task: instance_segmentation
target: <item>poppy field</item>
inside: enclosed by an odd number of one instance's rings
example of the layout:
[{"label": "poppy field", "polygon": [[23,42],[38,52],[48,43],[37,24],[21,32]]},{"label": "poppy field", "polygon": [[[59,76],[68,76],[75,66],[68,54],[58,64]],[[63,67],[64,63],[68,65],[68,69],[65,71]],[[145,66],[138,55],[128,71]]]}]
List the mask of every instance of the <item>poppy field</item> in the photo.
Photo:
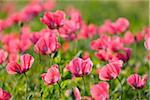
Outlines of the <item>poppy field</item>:
[{"label": "poppy field", "polygon": [[150,55],[150,37],[149,14],[148,6],[149,0],[132,0],[128,1],[120,0],[86,0],[77,1],[69,0],[17,0],[0,0],[0,100],[149,100],[150,96],[150,82],[149,77]]}]

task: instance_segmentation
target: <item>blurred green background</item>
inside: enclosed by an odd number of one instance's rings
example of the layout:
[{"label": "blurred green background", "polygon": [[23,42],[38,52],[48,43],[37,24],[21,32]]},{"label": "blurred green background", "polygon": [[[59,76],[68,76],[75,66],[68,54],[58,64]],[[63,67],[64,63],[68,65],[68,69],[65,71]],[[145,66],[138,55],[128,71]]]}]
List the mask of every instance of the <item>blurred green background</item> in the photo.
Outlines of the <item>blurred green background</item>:
[{"label": "blurred green background", "polygon": [[80,10],[83,16],[83,19],[88,23],[93,23],[99,25],[103,23],[105,19],[110,19],[114,21],[119,17],[125,17],[128,19],[129,19],[131,26],[129,27],[133,27],[131,29],[134,33],[135,29],[136,31],[140,31],[143,27],[143,26],[148,25],[149,21],[148,19],[149,15],[149,11],[148,7],[149,3],[149,0],[80,0],[82,1],[78,0],[77,1],[73,0],[58,0],[58,4],[56,9],[63,9],[70,5],[74,6]]},{"label": "blurred green background", "polygon": [[[143,26],[148,26],[149,22],[149,0],[56,0],[56,6],[54,9],[54,10],[59,9],[65,10],[68,6],[73,6],[78,9],[79,9],[81,13],[84,20],[88,23],[93,23],[97,25],[101,25],[106,19],[110,19],[113,21],[114,21],[119,17],[125,17],[129,19],[131,25],[130,26],[131,31],[135,32],[138,31],[142,30]],[[8,2],[16,3],[17,8],[15,9],[18,10],[19,10],[27,4],[28,0],[0,0],[0,8],[2,4]],[[0,12],[0,18],[5,18],[6,16]]]}]

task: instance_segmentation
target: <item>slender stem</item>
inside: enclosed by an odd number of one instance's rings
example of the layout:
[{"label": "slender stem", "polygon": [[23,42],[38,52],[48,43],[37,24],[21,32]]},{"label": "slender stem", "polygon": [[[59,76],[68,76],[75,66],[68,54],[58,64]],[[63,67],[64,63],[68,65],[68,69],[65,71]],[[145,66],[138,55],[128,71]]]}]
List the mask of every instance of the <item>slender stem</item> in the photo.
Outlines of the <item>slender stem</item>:
[{"label": "slender stem", "polygon": [[27,98],[28,86],[28,79],[26,73],[24,73],[24,75],[26,78],[26,91],[25,96],[26,94],[26,100]]},{"label": "slender stem", "polygon": [[[50,56],[49,54],[50,59],[49,62],[51,67],[53,64],[53,54],[51,54]],[[50,62],[50,60],[51,60],[51,61]]]},{"label": "slender stem", "polygon": [[139,90],[138,89],[138,94],[139,100],[141,100],[141,95]]},{"label": "slender stem", "polygon": [[39,53],[39,62],[41,65],[41,55]]},{"label": "slender stem", "polygon": [[75,40],[75,53],[78,52],[78,40]]},{"label": "slender stem", "polygon": [[57,29],[58,33],[57,31],[58,41],[60,44],[61,45],[60,41],[61,43],[60,38],[60,34],[59,29]]},{"label": "slender stem", "polygon": [[118,80],[120,84],[121,88],[121,100],[122,100],[123,96],[123,84],[122,84],[120,79],[117,77]]},{"label": "slender stem", "polygon": [[40,86],[41,87],[40,92],[41,95],[40,96],[41,100],[42,100],[43,94],[43,88]]},{"label": "slender stem", "polygon": [[49,53],[48,57],[49,55],[48,62],[49,62],[49,66],[51,66],[51,55]]},{"label": "slender stem", "polygon": [[4,69],[6,67],[2,65],[4,64],[1,64],[0,69],[0,71]]},{"label": "slender stem", "polygon": [[59,95],[61,98],[61,87],[58,81],[57,83],[59,87],[59,91],[60,95]]},{"label": "slender stem", "polygon": [[59,91],[61,94],[61,87],[58,81],[57,83],[59,87]]},{"label": "slender stem", "polygon": [[83,76],[82,75],[82,79],[84,91],[84,96],[85,94],[86,89],[85,85],[85,81]]}]

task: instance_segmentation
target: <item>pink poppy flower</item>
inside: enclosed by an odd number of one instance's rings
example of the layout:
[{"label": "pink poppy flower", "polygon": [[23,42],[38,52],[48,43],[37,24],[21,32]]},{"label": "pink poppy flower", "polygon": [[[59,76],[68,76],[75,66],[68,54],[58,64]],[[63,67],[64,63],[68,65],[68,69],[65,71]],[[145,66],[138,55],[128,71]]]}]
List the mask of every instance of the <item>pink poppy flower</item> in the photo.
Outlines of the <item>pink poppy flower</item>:
[{"label": "pink poppy flower", "polygon": [[99,51],[95,53],[95,56],[99,59],[104,61],[108,61],[112,59],[113,57],[112,52],[110,51],[106,51],[102,49],[101,50],[97,50]]},{"label": "pink poppy flower", "polygon": [[12,40],[17,38],[17,35],[13,33],[8,34],[4,35],[1,41],[3,42],[1,43],[7,44]]},{"label": "pink poppy flower", "polygon": [[118,33],[124,32],[124,31],[128,29],[129,25],[129,21],[125,18],[119,18],[118,20],[117,18],[116,25],[117,29],[116,29]]},{"label": "pink poppy flower", "polygon": [[126,48],[122,50],[125,52],[121,53],[117,53],[116,58],[117,56],[118,60],[122,60],[124,62],[128,62],[129,58],[130,60],[131,54],[131,49],[130,48]]},{"label": "pink poppy flower", "polygon": [[137,42],[141,42],[143,39],[143,34],[141,32],[137,32],[136,35],[136,40]]},{"label": "pink poppy flower", "polygon": [[81,25],[80,33],[78,35],[79,40],[81,38],[82,39],[83,38],[84,39],[91,38],[96,35],[97,31],[96,26],[94,24],[90,24],[88,27],[87,25],[83,23],[82,27]]},{"label": "pink poppy flower", "polygon": [[48,69],[47,73],[42,74],[42,79],[46,85],[51,85],[57,83],[60,79],[60,73],[58,67],[58,65],[54,64],[56,65],[52,65],[51,68]]},{"label": "pink poppy flower", "polygon": [[109,84],[106,82],[101,82],[98,84],[96,84],[92,86],[91,91],[90,91],[92,96],[94,99],[95,100],[108,100],[109,98]]},{"label": "pink poppy flower", "polygon": [[19,44],[19,40],[17,39],[13,39],[15,40],[10,40],[8,44],[4,44],[3,46],[6,51],[10,53],[15,53],[19,52],[20,49]]},{"label": "pink poppy flower", "polygon": [[79,89],[76,87],[74,89],[74,95],[76,99],[77,100],[81,100],[81,97]]},{"label": "pink poppy flower", "polygon": [[98,71],[99,77],[100,79],[106,81],[111,80],[117,78],[120,73],[122,69],[123,63],[123,61],[119,60],[115,61],[113,61],[106,65]]},{"label": "pink poppy flower", "polygon": [[56,52],[59,47],[59,44],[57,38],[55,34],[50,33],[50,35],[49,33],[47,37],[46,35],[40,38],[36,43],[34,47],[34,50],[36,53],[46,55],[51,53]]},{"label": "pink poppy flower", "polygon": [[19,54],[15,53],[10,53],[9,56],[8,60],[9,58],[9,62],[17,62],[19,59]]},{"label": "pink poppy flower", "polygon": [[41,32],[36,32],[32,33],[32,34],[30,39],[34,45],[35,43],[36,45],[36,43],[40,38],[41,37],[42,37],[40,33]]},{"label": "pink poppy flower", "polygon": [[101,25],[98,29],[98,32],[100,36],[105,33],[107,32],[107,27],[105,25]]},{"label": "pink poppy flower", "polygon": [[143,88],[146,84],[146,82],[148,78],[148,76],[146,75],[143,76],[143,78],[140,78],[142,77],[137,74],[132,74],[132,75],[128,77],[127,81],[129,85],[135,89],[139,89]]},{"label": "pink poppy flower", "polygon": [[106,28],[106,32],[110,34],[116,34],[117,33],[116,28],[116,24],[110,21],[111,20],[106,20],[104,24],[105,28]]},{"label": "pink poppy flower", "polygon": [[[45,11],[50,11],[54,8],[56,4],[56,0],[44,0],[46,1],[42,3],[42,6]],[[40,0],[40,2],[41,2],[41,1]]]},{"label": "pink poppy flower", "polygon": [[3,48],[9,53],[15,53],[19,52],[20,49],[19,44],[19,39],[17,35],[15,34],[8,34],[10,35],[5,35],[2,40],[3,44],[4,42]]},{"label": "pink poppy flower", "polygon": [[84,23],[81,27],[80,31],[78,35],[78,39],[86,39],[90,37],[88,26],[85,24]]},{"label": "pink poppy flower", "polygon": [[9,27],[13,25],[14,23],[12,19],[8,17],[7,19],[3,20],[3,27],[4,29]]},{"label": "pink poppy flower", "polygon": [[19,44],[21,52],[25,52],[26,50],[30,49],[30,48],[32,44],[31,39],[30,41],[31,35],[32,34],[25,33],[21,34],[20,39],[20,40]]},{"label": "pink poppy flower", "polygon": [[8,18],[12,21],[13,25],[15,23],[19,23],[17,22],[21,21],[21,17],[20,13],[14,13]]},{"label": "pink poppy flower", "polygon": [[123,32],[128,29],[129,25],[129,21],[125,18],[120,18],[115,21],[117,22],[111,22],[110,20],[106,20],[103,25],[100,26],[99,30],[99,34],[107,33],[112,34],[118,34]]},{"label": "pink poppy flower", "polygon": [[78,29],[77,24],[75,21],[71,20],[66,20],[65,25],[59,29],[60,35],[60,36],[66,40],[74,40],[76,38],[76,34],[75,34]]},{"label": "pink poppy flower", "polygon": [[144,44],[146,49],[149,50],[150,50],[150,37],[147,37]]},{"label": "pink poppy flower", "polygon": [[31,32],[30,26],[24,25],[26,26],[22,26],[21,29],[21,34],[27,34]]},{"label": "pink poppy flower", "polygon": [[75,76],[78,77],[85,75],[87,75],[91,72],[93,64],[91,60],[89,59],[91,58],[88,58],[84,60],[80,58],[75,58],[69,63],[70,64],[66,66],[69,71]]},{"label": "pink poppy flower", "polygon": [[11,61],[7,64],[6,69],[9,74],[18,74],[16,73],[21,74],[27,72],[31,67],[34,61],[34,59],[31,55],[27,54],[23,54],[25,55],[20,56],[20,64],[16,63],[18,62]]},{"label": "pink poppy flower", "polygon": [[135,40],[133,34],[129,31],[128,30],[125,34],[124,38],[123,39],[124,44],[128,45],[132,44]]},{"label": "pink poppy flower", "polygon": [[93,24],[89,24],[88,28],[90,37],[92,37],[96,35],[97,33],[97,27]]},{"label": "pink poppy flower", "polygon": [[144,28],[143,32],[145,35],[145,39],[149,38],[150,36],[150,27],[145,27],[147,28]]},{"label": "pink poppy flower", "polygon": [[79,10],[74,8],[75,7],[70,6],[67,8],[67,12],[70,17],[70,19],[76,22],[78,30],[81,26],[82,22],[82,17]]},{"label": "pink poppy flower", "polygon": [[11,98],[11,94],[1,88],[0,89],[0,100],[10,100]]},{"label": "pink poppy flower", "polygon": [[116,37],[112,37],[110,42],[109,43],[109,47],[108,47],[111,51],[116,52],[122,49],[123,49],[124,45],[124,44],[119,36],[114,36]]},{"label": "pink poppy flower", "polygon": [[96,40],[93,40],[90,45],[91,47],[91,49],[96,50],[102,49],[106,50],[110,45],[111,39],[110,37],[106,35],[102,35],[101,37]]},{"label": "pink poppy flower", "polygon": [[61,11],[58,10],[54,13],[50,12],[46,12],[44,15],[44,17],[40,20],[50,28],[48,29],[57,29],[61,27],[65,24],[65,13]]},{"label": "pink poppy flower", "polygon": [[2,49],[0,49],[0,64],[2,64],[6,59],[8,55],[8,53]]},{"label": "pink poppy flower", "polygon": [[43,9],[41,5],[39,4],[29,4],[31,5],[27,5],[23,10],[21,13],[21,19],[23,22],[28,21],[29,21],[34,17],[38,15]]}]

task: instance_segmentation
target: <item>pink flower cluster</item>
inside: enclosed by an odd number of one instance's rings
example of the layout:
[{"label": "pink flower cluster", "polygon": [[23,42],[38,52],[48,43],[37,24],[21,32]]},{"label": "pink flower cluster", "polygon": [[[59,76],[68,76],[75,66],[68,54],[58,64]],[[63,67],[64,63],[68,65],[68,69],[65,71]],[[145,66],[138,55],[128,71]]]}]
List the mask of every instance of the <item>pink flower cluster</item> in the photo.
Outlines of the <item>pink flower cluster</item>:
[{"label": "pink flower cluster", "polygon": [[[106,35],[102,35],[101,37],[96,40],[94,40],[92,41],[90,47],[91,45],[91,49],[96,50],[98,51],[95,54],[95,56],[101,60],[106,61],[110,61],[115,59],[122,60],[125,62],[127,62],[129,59],[131,55],[131,49],[126,47],[125,48],[125,44],[119,36],[111,37]],[[122,51],[124,52],[121,52]]]},{"label": "pink flower cluster", "polygon": [[[22,22],[24,22],[32,20],[32,18],[33,18],[38,15],[40,15],[38,14],[46,10],[50,10],[54,7],[55,3],[54,0],[48,1],[50,0],[45,0],[45,2],[41,2],[40,0],[33,0],[35,1],[31,2],[27,5],[26,6],[26,7],[19,12],[12,11],[15,12],[10,14],[9,15],[9,17],[3,20],[0,20],[0,31],[8,27],[12,26],[17,23]],[[11,6],[15,7],[12,5],[11,5]],[[8,12],[9,13],[9,9]],[[11,8],[10,9],[11,11]]]}]

